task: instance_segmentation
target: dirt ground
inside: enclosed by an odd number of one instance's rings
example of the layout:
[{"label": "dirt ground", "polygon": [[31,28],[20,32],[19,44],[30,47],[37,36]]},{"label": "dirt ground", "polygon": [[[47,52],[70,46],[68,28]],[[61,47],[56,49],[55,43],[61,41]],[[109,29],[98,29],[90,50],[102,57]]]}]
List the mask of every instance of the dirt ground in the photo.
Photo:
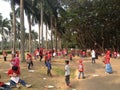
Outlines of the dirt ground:
[{"label": "dirt ground", "polygon": [[[34,72],[29,72],[27,69],[27,65],[25,62],[20,64],[21,68],[21,79],[25,80],[28,84],[32,84],[32,86],[31,88],[27,88],[22,86],[19,88],[14,88],[11,90],[120,90],[120,59],[115,59],[111,58],[111,63],[113,71],[113,72],[114,73],[110,74],[105,73],[105,66],[102,61],[103,59],[103,57],[98,57],[100,58],[96,60],[96,64],[92,64],[91,62],[91,58],[89,57],[81,58],[76,56],[76,57],[73,58],[73,61],[70,61],[71,76],[70,80],[71,82],[72,88],[68,88],[65,84],[64,78],[65,80],[64,73],[65,60],[68,60],[68,57],[58,57],[52,58],[52,77],[48,76],[47,77],[46,71],[47,69],[44,64],[44,61],[40,62],[39,60],[40,59],[34,60],[34,66],[33,68]],[[2,77],[0,80],[0,81],[9,82],[9,78],[6,73],[9,68],[11,67],[10,64],[10,55],[9,55],[6,62],[3,61],[3,58],[4,57],[0,56],[0,73]],[[83,63],[85,68],[85,79],[79,79],[78,81],[77,77],[78,71],[77,73],[78,60],[81,60],[79,59],[83,59]],[[48,88],[48,86],[50,87],[52,88]]]}]

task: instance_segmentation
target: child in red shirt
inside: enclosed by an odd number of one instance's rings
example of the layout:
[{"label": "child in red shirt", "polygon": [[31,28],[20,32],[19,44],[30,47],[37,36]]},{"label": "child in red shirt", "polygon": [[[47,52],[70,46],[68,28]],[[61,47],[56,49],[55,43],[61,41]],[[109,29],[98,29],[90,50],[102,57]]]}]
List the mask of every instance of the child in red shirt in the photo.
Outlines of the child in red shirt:
[{"label": "child in red shirt", "polygon": [[73,56],[71,52],[69,56],[70,58],[71,61]]},{"label": "child in red shirt", "polygon": [[33,66],[32,55],[31,54],[27,54],[27,58],[26,61],[28,64],[28,70],[32,68]]},{"label": "child in red shirt", "polygon": [[4,52],[2,53],[4,58],[4,61],[7,61],[7,52],[6,51],[2,51]]},{"label": "child in red shirt", "polygon": [[45,62],[45,66],[47,66],[47,63],[46,62],[48,61],[48,57],[47,52],[44,57]]},{"label": "child in red shirt", "polygon": [[19,85],[19,83],[26,87],[31,87],[31,85],[26,84],[26,82],[24,80],[20,79],[20,72],[17,66],[13,66],[12,69],[8,70],[8,76],[10,76],[10,87],[19,87],[18,83]]},{"label": "child in red shirt", "polygon": [[78,74],[78,78],[79,80],[82,73],[82,78],[84,79],[85,78],[84,75],[84,66],[81,59],[80,61],[79,59],[78,71],[79,72]]}]

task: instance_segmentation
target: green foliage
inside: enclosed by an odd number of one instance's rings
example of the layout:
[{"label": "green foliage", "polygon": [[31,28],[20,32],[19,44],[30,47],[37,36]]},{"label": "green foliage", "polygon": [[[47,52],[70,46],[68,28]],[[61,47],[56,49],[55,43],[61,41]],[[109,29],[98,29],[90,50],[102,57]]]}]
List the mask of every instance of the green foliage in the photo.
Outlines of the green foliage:
[{"label": "green foliage", "polygon": [[[25,0],[24,2],[25,4],[25,8],[24,8],[27,14],[31,14],[34,19],[33,21],[39,23],[41,18],[40,16],[41,4],[42,2],[43,4],[43,19],[45,24],[49,26],[50,29],[54,29],[53,32],[53,34],[57,36],[58,38],[62,39],[62,46],[65,47],[75,47],[75,45],[79,46],[79,48],[97,48],[102,49],[107,48],[111,48],[115,49],[120,50],[119,46],[120,42],[120,17],[120,1],[118,0]],[[17,3],[19,6],[20,4],[20,0],[15,0],[15,4]],[[35,35],[37,35],[38,34],[34,34],[33,36],[32,34],[32,38],[36,39]],[[55,30],[57,30],[57,34],[56,35]],[[51,22],[52,19],[52,24]],[[11,1],[13,0],[9,0]]]},{"label": "green foliage", "polygon": [[[120,38],[119,40],[120,34],[119,30],[120,28],[120,27],[118,23],[120,22],[120,16],[119,18],[120,10],[120,1],[118,0],[112,1],[114,0],[76,0],[74,1],[64,0],[62,4],[67,7],[66,11],[68,12],[61,18],[65,18],[63,19],[62,20],[62,25],[65,29],[66,31],[68,30],[72,32],[70,33],[76,32],[77,37],[76,35],[77,44],[79,44],[79,47],[84,48],[100,48],[98,49],[105,48],[113,48],[119,50]],[[71,39],[75,37],[71,36],[71,34],[66,33],[63,38],[64,39],[68,41],[68,42],[74,43],[75,40]],[[95,42],[98,45],[94,46]],[[68,39],[64,37],[66,37],[67,35]],[[69,39],[69,41],[67,40]]]},{"label": "green foliage", "polygon": [[[11,50],[4,50],[8,53],[6,54],[11,54]],[[0,50],[0,55],[2,55],[2,50]]]}]

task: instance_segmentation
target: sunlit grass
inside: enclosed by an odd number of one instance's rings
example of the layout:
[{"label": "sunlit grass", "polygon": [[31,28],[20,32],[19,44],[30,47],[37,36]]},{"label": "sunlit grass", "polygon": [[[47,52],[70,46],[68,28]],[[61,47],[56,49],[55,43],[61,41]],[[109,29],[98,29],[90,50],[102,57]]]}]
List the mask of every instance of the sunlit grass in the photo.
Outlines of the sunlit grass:
[{"label": "sunlit grass", "polygon": [[64,69],[58,67],[54,67],[53,69],[54,73],[58,75],[59,76],[64,76]]}]

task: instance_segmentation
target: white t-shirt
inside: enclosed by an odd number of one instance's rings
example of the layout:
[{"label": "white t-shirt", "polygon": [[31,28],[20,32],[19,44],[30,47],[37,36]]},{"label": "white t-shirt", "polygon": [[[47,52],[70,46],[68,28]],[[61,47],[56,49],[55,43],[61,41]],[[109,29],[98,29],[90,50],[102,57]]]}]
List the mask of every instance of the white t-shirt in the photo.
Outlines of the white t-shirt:
[{"label": "white t-shirt", "polygon": [[20,78],[18,77],[11,77],[10,79],[16,83],[18,83]]},{"label": "white t-shirt", "polygon": [[69,65],[65,65],[65,76],[70,75],[70,69]]},{"label": "white t-shirt", "polygon": [[93,49],[91,53],[92,58],[95,58],[95,51]]}]

